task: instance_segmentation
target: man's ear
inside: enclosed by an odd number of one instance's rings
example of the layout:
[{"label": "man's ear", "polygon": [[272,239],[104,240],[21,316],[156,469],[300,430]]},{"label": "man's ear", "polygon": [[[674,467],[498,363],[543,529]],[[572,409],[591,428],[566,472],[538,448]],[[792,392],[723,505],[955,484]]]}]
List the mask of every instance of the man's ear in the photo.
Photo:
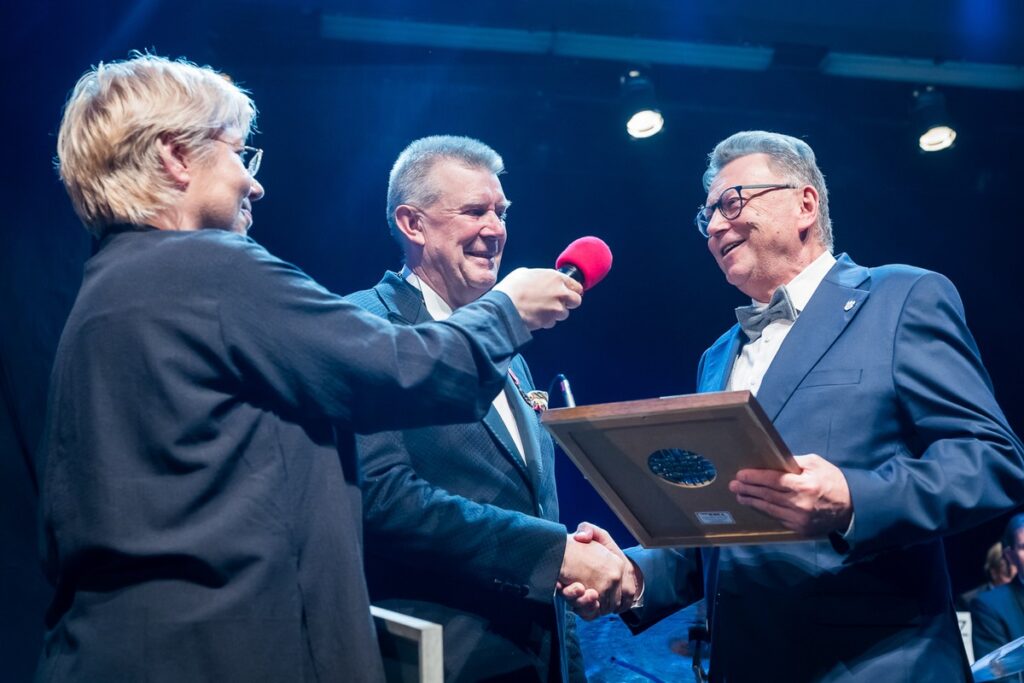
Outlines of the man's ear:
[{"label": "man's ear", "polygon": [[170,135],[161,135],[156,142],[162,163],[165,171],[174,181],[181,190],[187,188],[191,179],[191,161],[182,145],[174,141]]},{"label": "man's ear", "polygon": [[819,210],[819,196],[817,191],[812,185],[805,185],[801,190],[799,212],[799,222],[801,227],[812,227],[817,223]]},{"label": "man's ear", "polygon": [[816,224],[818,220],[819,200],[817,190],[809,185],[804,185],[800,190],[799,203],[797,209],[796,225],[802,243],[817,236]]},{"label": "man's ear", "polygon": [[410,243],[422,246],[426,243],[422,228],[422,223],[419,213],[412,207],[404,204],[398,206],[395,211],[395,222],[398,230]]}]

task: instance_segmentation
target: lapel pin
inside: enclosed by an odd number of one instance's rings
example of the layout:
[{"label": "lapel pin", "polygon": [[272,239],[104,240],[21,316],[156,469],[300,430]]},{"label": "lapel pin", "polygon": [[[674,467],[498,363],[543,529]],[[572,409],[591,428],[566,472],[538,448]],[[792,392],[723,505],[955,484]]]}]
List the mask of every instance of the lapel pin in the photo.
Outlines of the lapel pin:
[{"label": "lapel pin", "polygon": [[844,306],[844,311],[849,311],[854,307],[856,303],[855,300],[851,299],[846,302]]},{"label": "lapel pin", "polygon": [[539,390],[526,391],[523,387],[515,373],[509,367],[508,372],[509,377],[520,395],[533,410],[539,414],[544,412],[548,407],[549,398],[547,392]]},{"label": "lapel pin", "polygon": [[544,412],[548,407],[548,393],[540,390],[534,390],[526,392],[525,396],[528,403],[533,410],[538,413]]}]

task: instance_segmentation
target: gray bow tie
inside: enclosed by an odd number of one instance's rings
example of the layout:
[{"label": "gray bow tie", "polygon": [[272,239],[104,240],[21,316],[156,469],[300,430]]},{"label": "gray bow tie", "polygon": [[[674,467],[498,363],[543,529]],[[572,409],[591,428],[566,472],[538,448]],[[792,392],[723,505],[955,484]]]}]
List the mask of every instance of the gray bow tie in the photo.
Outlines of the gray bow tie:
[{"label": "gray bow tie", "polygon": [[761,335],[765,327],[776,320],[786,320],[795,321],[797,313],[784,286],[780,286],[775,291],[768,306],[750,305],[735,308],[736,316],[743,330],[751,342],[756,341]]}]

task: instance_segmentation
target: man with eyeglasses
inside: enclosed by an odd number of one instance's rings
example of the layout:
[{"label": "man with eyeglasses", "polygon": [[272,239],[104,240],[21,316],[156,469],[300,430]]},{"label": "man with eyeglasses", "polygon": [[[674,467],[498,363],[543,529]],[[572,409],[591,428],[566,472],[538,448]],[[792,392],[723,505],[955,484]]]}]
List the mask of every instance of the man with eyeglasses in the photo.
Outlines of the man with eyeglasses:
[{"label": "man with eyeglasses", "polygon": [[[443,625],[445,680],[451,682],[502,681],[586,681],[572,615],[556,595],[556,584],[580,581],[607,600],[633,599],[634,583],[630,562],[602,545],[576,542],[559,521],[553,442],[539,421],[546,396],[536,390],[526,362],[519,355],[513,360],[505,386],[481,421],[362,436],[357,443],[363,475],[367,578],[373,603]],[[378,315],[406,325],[445,318],[486,294],[496,283],[507,235],[506,214],[510,205],[498,176],[505,171],[501,155],[477,139],[445,135],[416,139],[398,156],[389,177],[386,218],[406,260],[400,272],[388,272],[374,288],[351,294],[349,300]]]},{"label": "man with eyeglasses", "polygon": [[137,681],[382,681],[383,670],[373,629],[361,557],[361,501],[354,433],[480,419],[505,383],[509,363],[532,329],[552,326],[580,303],[580,285],[554,270],[518,270],[444,322],[395,326],[326,291],[295,267],[275,258],[246,236],[263,185],[255,178],[263,154],[245,145],[256,110],[247,94],[211,68],[141,54],[127,61],[101,64],[84,74],[68,99],[58,137],[59,170],[76,211],[98,242],[56,354],[38,466],[45,568],[55,586],[37,680],[88,682]]},{"label": "man with eyeglasses", "polygon": [[[806,542],[713,548],[691,551],[633,549],[626,552],[642,569],[642,605],[623,616],[638,631],[698,598],[706,599],[711,643],[710,680],[738,683],[763,680],[897,682],[971,680],[953,607],[941,537],[967,529],[1024,502],[1024,448],[999,409],[954,286],[941,275],[909,266],[862,267],[844,254],[833,258],[827,189],[811,148],[800,139],[753,130],[736,134],[716,145],[703,178],[708,199],[697,215],[697,227],[728,282],[753,301],[737,310],[738,321],[704,353],[699,366],[698,391],[748,390],[753,393],[803,467],[799,474],[743,469],[728,486],[738,499],[809,538]],[[591,532],[585,537],[605,541],[605,534]]]}]

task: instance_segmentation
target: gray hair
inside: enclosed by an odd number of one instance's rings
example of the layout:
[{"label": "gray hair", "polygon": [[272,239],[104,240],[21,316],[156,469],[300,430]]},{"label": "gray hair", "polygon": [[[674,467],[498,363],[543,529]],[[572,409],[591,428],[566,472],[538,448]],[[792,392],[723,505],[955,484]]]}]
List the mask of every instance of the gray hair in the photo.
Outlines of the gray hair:
[{"label": "gray hair", "polygon": [[424,208],[431,206],[440,199],[441,191],[430,180],[430,171],[438,161],[451,160],[459,162],[470,168],[486,169],[498,176],[504,172],[504,164],[500,155],[487,145],[475,139],[461,136],[438,135],[421,138],[408,145],[397,158],[390,172],[387,196],[387,219],[392,235],[398,240],[400,236],[394,215],[398,205],[410,204]]},{"label": "gray hair", "polygon": [[787,135],[764,131],[742,131],[734,134],[717,144],[708,157],[708,166],[703,176],[704,191],[709,189],[714,179],[727,164],[739,158],[753,154],[767,154],[772,169],[786,176],[791,182],[810,185],[817,191],[819,198],[819,212],[817,224],[817,236],[831,253],[833,249],[833,237],[826,182],[816,162],[815,154],[809,145],[801,140]]}]

